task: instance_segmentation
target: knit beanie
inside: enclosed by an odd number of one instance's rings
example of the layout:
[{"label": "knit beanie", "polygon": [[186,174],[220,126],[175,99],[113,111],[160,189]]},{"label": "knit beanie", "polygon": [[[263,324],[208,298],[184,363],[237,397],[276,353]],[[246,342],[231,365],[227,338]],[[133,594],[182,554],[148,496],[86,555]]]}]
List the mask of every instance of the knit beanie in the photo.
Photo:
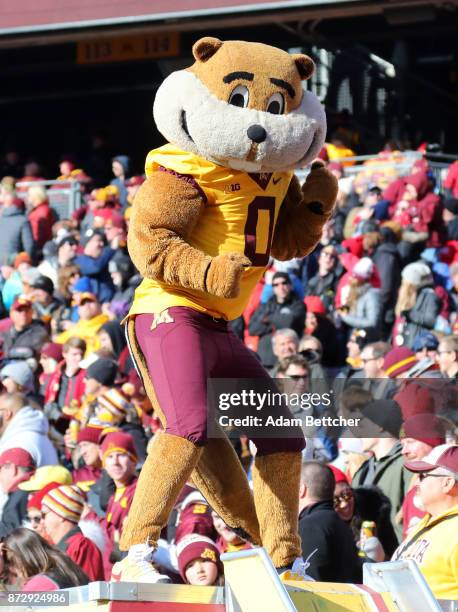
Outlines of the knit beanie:
[{"label": "knit beanie", "polygon": [[427,413],[434,414],[434,400],[432,394],[427,388],[416,383],[410,383],[400,390],[393,398],[400,406],[404,421],[417,414]]},{"label": "knit beanie", "polygon": [[400,433],[400,438],[411,438],[427,444],[432,447],[435,447],[445,443],[446,428],[444,423],[441,418],[429,413],[417,414],[411,417],[404,422]]},{"label": "knit beanie", "polygon": [[177,554],[178,566],[181,577],[186,582],[185,572],[188,565],[193,561],[197,559],[202,559],[211,561],[217,565],[220,574],[223,574],[223,566],[220,560],[219,552],[214,541],[207,537],[196,534],[191,534],[181,539],[177,546]]},{"label": "knit beanie", "polygon": [[383,368],[386,374],[391,378],[395,378],[401,374],[406,372],[412,368],[417,361],[416,357],[412,350],[407,347],[396,347],[390,351],[385,355]]},{"label": "knit beanie", "polygon": [[83,491],[74,485],[64,485],[50,490],[45,496],[42,501],[42,508],[47,508],[62,518],[76,524],[79,522],[84,507],[85,497]]},{"label": "knit beanie", "polygon": [[97,403],[97,416],[101,421],[114,424],[119,423],[125,418],[127,413],[132,405],[122,392],[114,388],[108,391],[99,397]]}]

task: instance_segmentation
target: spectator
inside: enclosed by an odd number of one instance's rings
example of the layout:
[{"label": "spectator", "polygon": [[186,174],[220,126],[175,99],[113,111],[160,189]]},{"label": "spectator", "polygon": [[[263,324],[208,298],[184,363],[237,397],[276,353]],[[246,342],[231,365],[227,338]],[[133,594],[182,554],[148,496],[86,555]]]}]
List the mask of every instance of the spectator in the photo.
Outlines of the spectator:
[{"label": "spectator", "polygon": [[36,318],[46,324],[50,323],[53,313],[59,308],[61,304],[54,296],[54,285],[51,279],[46,276],[38,276],[31,284],[31,288],[30,299],[32,300]]},{"label": "spectator", "polygon": [[4,548],[6,552],[6,564],[10,576],[16,576],[14,586],[24,591],[50,591],[84,585],[89,583],[88,577],[79,566],[70,559],[66,554],[50,544],[35,531],[20,527],[10,533],[4,542]]},{"label": "spectator", "polygon": [[30,478],[36,469],[36,464],[31,454],[22,448],[15,447],[4,451],[0,455],[0,488],[8,495],[6,503],[3,507],[0,524],[8,531],[20,526],[27,515],[27,502],[28,494],[17,487],[20,483]]},{"label": "spectator", "polygon": [[56,371],[63,357],[62,350],[62,345],[52,342],[43,346],[40,356],[40,364],[42,369],[42,373],[39,378],[40,388],[40,393],[44,398],[50,391],[49,386],[52,376]]},{"label": "spectator", "polygon": [[437,356],[440,369],[442,375],[447,378],[454,379],[458,379],[458,360],[457,356],[458,352],[458,336],[454,335],[442,338],[439,344],[437,352]]},{"label": "spectator", "polygon": [[380,293],[381,303],[381,315],[382,335],[383,339],[388,337],[395,320],[395,310],[396,302],[401,281],[401,272],[402,264],[400,255],[397,249],[397,245],[400,235],[399,229],[395,225],[388,222],[380,229],[380,233],[382,241],[376,250],[373,256],[373,260],[379,274],[381,281]]},{"label": "spectator", "polygon": [[320,297],[311,295],[304,298],[304,303],[306,307],[305,334],[313,336],[317,338],[321,344],[320,359],[322,356],[322,362],[325,367],[335,367],[339,359],[339,351],[336,342],[337,332],[334,325],[326,316],[326,311],[323,302]]},{"label": "spectator", "polygon": [[251,544],[245,540],[235,532],[213,511],[212,514],[213,524],[218,535],[216,543],[218,549],[220,553],[240,551],[253,548]]},{"label": "spectator", "polygon": [[73,326],[58,335],[55,339],[57,343],[63,344],[73,337],[80,338],[86,342],[86,357],[100,348],[100,342],[97,333],[103,324],[107,322],[108,316],[102,312],[101,306],[96,296],[92,293],[87,292],[79,295],[78,309],[79,321]]},{"label": "spectator", "polygon": [[[335,484],[334,475],[329,467],[317,462],[307,462],[303,464],[299,497],[299,531],[301,536],[303,558],[310,563],[306,571],[314,580],[332,582],[361,582],[361,565],[351,531],[335,510],[333,504]],[[337,549],[339,554],[334,554]]]},{"label": "spectator", "polygon": [[10,315],[12,326],[0,335],[3,339],[3,351],[6,356],[13,349],[21,347],[30,347],[38,357],[40,353],[41,349],[45,343],[49,341],[49,337],[45,327],[41,321],[33,320],[33,309],[31,300],[21,297],[17,297],[11,306]]},{"label": "spectator", "polygon": [[115,483],[116,491],[109,500],[104,525],[109,539],[109,543],[104,553],[105,577],[110,580],[112,563],[120,560],[118,545],[123,524],[127,516],[137,485],[136,469],[137,459],[133,437],[123,432],[107,433],[101,441],[101,455],[103,467]]},{"label": "spectator", "polygon": [[[20,253],[13,257],[14,270],[12,269],[5,279],[5,283],[2,290],[2,296],[4,305],[7,310],[10,310],[15,298],[22,294],[24,287],[23,283],[26,273],[32,266],[32,260],[27,253]],[[9,266],[4,266],[1,271],[6,272],[5,268],[9,268]]]},{"label": "spectator", "polygon": [[110,184],[116,186],[118,189],[120,202],[123,208],[126,208],[128,204],[128,199],[127,180],[130,174],[130,160],[128,156],[124,155],[118,155],[112,159],[112,171],[115,177],[115,178],[110,181]]},{"label": "spectator", "polygon": [[[74,264],[71,264],[60,269],[58,275],[58,286],[57,296],[62,305],[53,313],[53,317],[51,323],[51,327],[54,333],[60,333],[69,329],[79,319],[78,310],[78,306],[73,301],[74,288],[81,279],[79,267]],[[88,286],[90,290],[90,282]]]},{"label": "spectator", "polygon": [[279,329],[273,333],[271,343],[272,341],[272,352],[277,361],[275,366],[269,370],[273,378],[275,377],[279,361],[293,355],[297,354],[299,345],[299,338],[295,331],[291,329]]},{"label": "spectator", "polygon": [[405,378],[409,372],[417,363],[417,359],[412,350],[407,347],[397,347],[387,352],[384,359],[383,369],[386,375],[392,379],[399,378]]},{"label": "spectator", "polygon": [[417,335],[424,331],[429,331],[434,329],[436,321],[441,309],[441,303],[433,288],[434,280],[429,268],[424,262],[417,262],[407,265],[402,271],[402,281],[396,306],[397,324],[394,334],[396,345],[405,345],[411,348]]},{"label": "spectator", "polygon": [[59,282],[60,270],[71,265],[75,259],[77,251],[78,243],[75,237],[71,234],[66,233],[61,237],[55,240],[56,253],[44,258],[38,267],[41,274],[51,279],[54,285],[58,287],[60,291],[62,290]]},{"label": "spectator", "polygon": [[414,559],[435,597],[439,599],[458,600],[458,572],[456,536],[458,525],[458,446],[447,444],[436,446],[423,460],[406,462],[406,468],[412,472],[418,474],[419,483],[418,487],[421,500],[427,513],[394,554],[393,560],[404,559]]},{"label": "spectator", "polygon": [[[445,428],[442,420],[433,414],[427,413],[416,414],[405,420],[401,433],[402,456],[409,462],[422,460],[425,457],[436,447],[445,443]],[[419,498],[418,493],[418,489],[419,481],[415,473],[411,481],[409,490],[406,495],[402,507],[403,531],[403,539],[405,539],[410,531],[416,526],[425,515],[425,511]]]},{"label": "spectator", "polygon": [[395,388],[395,386],[384,371],[384,364],[385,356],[389,351],[389,345],[383,342],[368,343],[361,352],[361,361],[362,359],[365,380],[363,384],[364,388],[370,391],[373,399],[386,399],[391,395]]},{"label": "spectator", "polygon": [[27,362],[18,361],[20,362],[12,362],[5,366],[0,372],[0,379],[7,393],[22,393],[30,398],[34,397],[34,390],[35,386],[34,381],[34,374]]},{"label": "spectator", "polygon": [[60,362],[50,380],[45,397],[44,411],[51,418],[55,418],[53,411],[57,409],[59,415],[64,407],[70,407],[79,408],[81,404],[85,389],[85,372],[80,365],[86,350],[86,343],[81,338],[71,337],[62,347],[63,362]]},{"label": "spectator", "polygon": [[337,252],[336,247],[329,245],[322,248],[318,260],[318,273],[308,281],[305,292],[307,296],[320,296],[328,313],[332,308],[338,281],[341,274],[341,269],[338,265]]},{"label": "spectator", "polygon": [[181,577],[185,583],[196,586],[215,586],[221,583],[221,579],[223,575],[224,569],[219,557],[219,552],[214,542],[209,538],[196,534],[190,534],[182,539],[177,546],[177,556],[178,566]]},{"label": "spectator", "polygon": [[95,400],[100,396],[107,392],[113,387],[118,371],[117,363],[110,359],[104,358],[99,358],[87,368],[86,374],[85,391],[85,395],[86,401],[89,397]]},{"label": "spectator", "polygon": [[41,251],[46,243],[52,239],[52,226],[57,219],[54,211],[50,208],[46,191],[42,186],[32,186],[28,188],[27,198],[30,210],[28,217],[36,247]]},{"label": "spectator", "polygon": [[135,290],[141,280],[140,274],[136,274],[132,263],[127,255],[117,254],[109,263],[109,271],[115,288],[115,292],[112,298],[109,309],[112,314],[121,320],[126,315],[132,302]]},{"label": "spectator", "polygon": [[46,418],[41,412],[28,405],[24,395],[17,393],[0,395],[0,452],[16,447],[19,438],[23,448],[31,454],[37,466],[48,465],[58,464],[56,451],[47,435],[49,426]]},{"label": "spectator", "polygon": [[108,265],[115,252],[111,247],[105,247],[105,237],[103,231],[90,229],[81,237],[81,244],[83,248],[83,254],[76,256],[75,263],[79,266],[81,275],[90,278],[93,285],[93,290],[96,294],[100,302],[110,302],[114,293],[114,286],[108,269]]},{"label": "spectator", "polygon": [[50,490],[44,497],[41,504],[44,528],[52,543],[65,553],[84,571],[91,581],[103,580],[104,574],[102,556],[97,546],[88,538],[84,536],[78,524],[84,508],[85,500],[84,493],[75,485],[65,485]]},{"label": "spectator", "polygon": [[380,290],[373,287],[370,281],[374,271],[373,261],[366,257],[357,262],[353,269],[349,293],[344,305],[338,312],[342,321],[350,327],[359,329],[371,334],[374,338],[380,337],[380,327],[381,303]]},{"label": "spectator", "polygon": [[127,189],[127,201],[129,205],[132,205],[136,194],[141,186],[145,180],[144,176],[135,175],[126,181],[125,180],[125,184]]},{"label": "spectator", "polygon": [[1,216],[2,231],[0,233],[0,262],[5,263],[9,255],[25,252],[33,259],[35,252],[35,245],[30,224],[24,212],[22,200],[18,200],[14,191],[2,187],[1,193],[1,197],[3,205]]},{"label": "spectator", "polygon": [[393,400],[373,400],[361,412],[364,422],[360,423],[361,430],[366,437],[363,437],[363,450],[367,453],[372,453],[371,457],[365,462],[361,466],[355,474],[352,481],[352,486],[360,486],[377,485],[391,501],[391,518],[398,538],[402,537],[402,525],[396,521],[396,516],[401,507],[410,482],[410,477],[404,469],[403,464],[402,450],[399,438],[402,421],[401,412],[398,404]]},{"label": "spectator", "polygon": [[292,285],[288,274],[281,272],[276,272],[271,280],[274,294],[265,304],[261,304],[254,312],[249,323],[249,334],[259,336],[258,353],[265,368],[272,368],[276,361],[272,345],[272,335],[275,330],[286,329],[292,329],[300,338],[304,329],[306,311],[303,303],[292,290]]},{"label": "spectator", "polygon": [[439,341],[435,335],[430,332],[421,332],[415,339],[412,345],[412,349],[415,354],[418,361],[422,361],[428,359],[433,362],[437,360]]},{"label": "spectator", "polygon": [[100,454],[99,439],[102,430],[98,427],[88,426],[80,430],[77,437],[77,448],[81,459],[84,465],[73,470],[72,477],[73,483],[83,491],[88,492],[91,488],[102,475]]}]

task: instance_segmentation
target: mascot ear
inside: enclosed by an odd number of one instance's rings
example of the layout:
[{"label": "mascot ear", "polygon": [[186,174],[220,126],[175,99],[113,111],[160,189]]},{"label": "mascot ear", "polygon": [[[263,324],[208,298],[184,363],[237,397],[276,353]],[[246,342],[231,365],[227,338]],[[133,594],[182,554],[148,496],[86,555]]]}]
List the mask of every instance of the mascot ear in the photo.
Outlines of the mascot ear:
[{"label": "mascot ear", "polygon": [[216,38],[212,37],[205,37],[198,40],[193,46],[192,50],[194,58],[198,61],[205,62],[209,60],[219,49],[223,45],[222,41]]},{"label": "mascot ear", "polygon": [[301,54],[293,54],[292,56],[294,60],[302,81],[310,78],[314,72],[315,68],[315,65],[313,61],[309,56]]}]

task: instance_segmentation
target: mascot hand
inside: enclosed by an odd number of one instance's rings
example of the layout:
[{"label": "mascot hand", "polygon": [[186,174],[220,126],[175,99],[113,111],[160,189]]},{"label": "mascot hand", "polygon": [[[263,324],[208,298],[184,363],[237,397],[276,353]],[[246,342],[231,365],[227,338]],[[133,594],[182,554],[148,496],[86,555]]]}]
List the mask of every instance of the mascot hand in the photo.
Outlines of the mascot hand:
[{"label": "mascot hand", "polygon": [[251,261],[247,257],[240,253],[227,253],[213,258],[208,269],[206,280],[206,288],[209,293],[218,297],[227,298],[234,298],[238,296],[240,289],[240,279],[245,268],[252,265]]},{"label": "mascot hand", "polygon": [[323,162],[316,161],[312,164],[311,171],[302,187],[303,203],[307,204],[309,209],[318,214],[328,216],[331,212],[334,206],[336,200],[338,189],[338,182],[334,175],[324,167]]}]

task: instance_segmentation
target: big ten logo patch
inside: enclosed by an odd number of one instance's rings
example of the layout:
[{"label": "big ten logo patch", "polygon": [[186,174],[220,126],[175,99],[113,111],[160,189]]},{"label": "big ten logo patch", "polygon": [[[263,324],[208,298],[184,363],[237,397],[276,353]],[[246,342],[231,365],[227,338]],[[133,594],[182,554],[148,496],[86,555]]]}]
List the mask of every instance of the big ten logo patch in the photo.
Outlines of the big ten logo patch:
[{"label": "big ten logo patch", "polygon": [[235,183],[231,184],[228,184],[224,186],[224,193],[228,194],[231,193],[236,192],[241,190],[241,187],[239,183]]}]

